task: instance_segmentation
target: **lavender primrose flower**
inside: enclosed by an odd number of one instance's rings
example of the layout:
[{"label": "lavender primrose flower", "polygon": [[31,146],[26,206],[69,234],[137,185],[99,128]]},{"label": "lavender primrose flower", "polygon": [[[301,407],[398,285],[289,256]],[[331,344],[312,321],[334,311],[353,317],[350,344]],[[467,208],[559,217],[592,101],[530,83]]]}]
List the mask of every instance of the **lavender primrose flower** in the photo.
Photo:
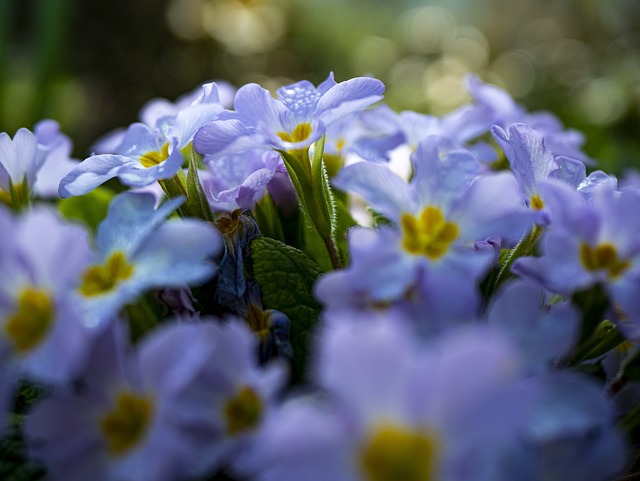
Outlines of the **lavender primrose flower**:
[{"label": "lavender primrose flower", "polygon": [[[421,345],[396,323],[386,321],[361,326],[336,322],[325,328],[319,340],[320,352],[313,370],[324,395],[292,398],[283,405],[263,431],[262,446],[266,466],[257,476],[260,481],[304,479],[310,481],[331,479],[336,481],[455,480],[500,480],[521,479],[513,476],[512,469],[519,468],[525,479],[539,479],[528,475],[535,472],[569,473],[569,463],[560,459],[536,458],[538,450],[556,445],[566,447],[577,453],[579,448],[587,449],[594,457],[584,479],[603,481],[620,469],[623,458],[621,437],[611,428],[610,409],[600,392],[587,381],[572,376],[525,378],[515,346],[499,333],[487,328],[467,329],[453,332],[427,345]],[[570,419],[557,414],[571,409],[575,400],[562,386],[568,382],[583,399]],[[514,458],[527,461],[524,466],[506,462]],[[591,441],[588,436],[590,428],[598,431]]]},{"label": "lavender primrose flower", "polygon": [[164,116],[158,119],[155,126],[150,127],[142,123],[133,123],[126,131],[114,154],[109,153],[93,155],[82,162],[61,180],[59,188],[60,197],[66,197],[85,194],[110,179],[116,177],[128,187],[144,187],[157,181],[174,177],[181,169],[184,159],[182,152],[190,143],[196,130],[222,112],[223,108],[219,103],[219,98],[215,84],[205,84],[202,95],[189,106],[180,110],[174,115]]},{"label": "lavender primrose flower", "polygon": [[[272,362],[261,368],[257,362],[257,338],[241,320],[234,318],[223,320],[204,317],[200,323],[170,325],[154,333],[144,346],[140,357],[142,373],[151,373],[148,377],[150,382],[170,392],[174,406],[171,417],[173,423],[194,436],[190,449],[194,460],[189,470],[194,475],[210,474],[227,464],[242,472],[255,469],[258,458],[256,452],[260,447],[254,444],[254,440],[270,417],[275,403],[275,395],[283,386],[286,379],[284,364]],[[189,354],[185,355],[184,345],[190,346]]]},{"label": "lavender primrose flower", "polygon": [[301,81],[278,89],[276,99],[266,90],[256,84],[248,84],[240,88],[236,94],[234,105],[235,111],[223,118],[211,122],[202,127],[195,135],[194,144],[196,151],[206,156],[219,157],[256,148],[272,149],[286,151],[303,149],[320,139],[331,123],[348,114],[360,110],[380,100],[385,87],[380,81],[372,78],[355,78],[337,84],[331,73],[328,78],[316,88],[308,81]]},{"label": "lavender primrose flower", "polygon": [[34,134],[26,128],[20,128],[12,139],[7,133],[0,133],[0,202],[18,211],[28,204],[38,171],[42,166],[45,160],[46,152],[38,147],[38,142]]},{"label": "lavender primrose flower", "polygon": [[38,404],[26,419],[25,429],[32,458],[42,461],[48,469],[48,479],[82,481],[90,479],[98,481],[147,480],[169,481],[188,477],[193,465],[198,462],[190,446],[196,443],[185,430],[173,422],[174,413],[181,408],[175,403],[175,395],[187,375],[203,361],[206,352],[193,343],[193,336],[178,336],[179,340],[190,346],[190,350],[181,349],[181,356],[167,349],[158,352],[157,339],[164,331],[155,333],[141,344],[136,352],[131,352],[124,340],[123,324],[114,322],[98,336],[83,374],[83,389],[78,392],[59,390]]},{"label": "lavender primrose flower", "polygon": [[528,113],[523,106],[516,103],[507,92],[495,86],[483,83],[476,75],[469,75],[467,79],[467,89],[475,101],[469,109],[479,111],[472,117],[476,119],[476,129],[481,129],[484,123],[486,132],[494,124],[506,130],[512,123],[524,123],[543,134],[547,146],[555,156],[564,156],[592,164],[593,162],[581,149],[584,142],[584,136],[578,131],[571,129],[566,130],[558,118],[550,112],[543,111]]},{"label": "lavender primrose flower", "polygon": [[636,190],[615,191],[604,185],[594,190],[589,203],[576,191],[565,184],[548,180],[540,185],[548,204],[553,223],[542,239],[542,253],[540,257],[524,257],[516,260],[512,269],[516,274],[536,282],[552,292],[566,295],[601,284],[605,289],[611,302],[613,319],[627,339],[634,341],[640,340],[640,305],[637,294],[639,288],[640,270],[640,245],[637,234],[640,224],[640,213],[637,208],[640,198],[640,193]]},{"label": "lavender primrose flower", "polygon": [[154,210],[155,198],[151,195],[124,192],[112,200],[107,217],[99,226],[96,240],[97,256],[95,262],[84,270],[77,293],[78,300],[85,309],[87,325],[94,328],[102,325],[121,308],[148,289],[154,287],[181,287],[185,284],[202,282],[210,278],[217,270],[211,258],[219,253],[222,245],[219,233],[206,223],[195,219],[165,220],[184,199],[178,198],[167,201],[158,208]]},{"label": "lavender primrose flower", "polygon": [[4,209],[0,208],[0,224],[2,235],[0,241],[0,270],[3,274],[0,284],[0,356],[12,379],[26,376],[42,382],[56,384],[70,381],[82,366],[91,338],[91,331],[85,326],[83,314],[75,302],[74,292],[79,274],[89,263],[91,256],[87,233],[79,227],[65,224],[48,208],[39,206],[15,218]]},{"label": "lavender primrose flower", "polygon": [[553,177],[573,186],[588,197],[597,185],[608,184],[615,187],[614,180],[601,171],[595,171],[586,177],[586,167],[582,161],[564,156],[555,156],[545,144],[545,139],[542,133],[525,124],[516,123],[510,125],[506,131],[496,124],[491,129],[493,136],[504,152],[510,163],[511,167],[529,207],[538,213],[537,223],[544,225],[548,223],[547,214],[544,210],[545,202],[537,187],[539,181]]},{"label": "lavender primrose flower", "polygon": [[280,156],[275,152],[259,150],[251,150],[246,152],[212,159],[207,162],[209,175],[202,176],[203,190],[213,210],[231,212],[237,209],[253,209],[255,205],[264,195],[269,184],[274,178],[279,167],[284,168]]},{"label": "lavender primrose flower", "polygon": [[[444,139],[430,137],[420,144],[413,157],[415,174],[408,184],[395,175],[383,164],[361,162],[343,168],[333,182],[335,187],[357,193],[373,208],[395,223],[396,227],[380,227],[377,234],[368,239],[365,254],[348,269],[351,273],[359,272],[360,276],[349,277],[361,296],[364,291],[373,300],[385,302],[403,297],[415,283],[420,272],[426,272],[426,278],[435,291],[432,298],[450,299],[438,286],[448,286],[456,282],[467,287],[467,292],[474,292],[476,283],[488,270],[493,262],[493,252],[472,249],[475,242],[490,237],[519,238],[533,219],[521,200],[514,177],[509,173],[490,174],[478,176],[480,165],[471,153],[461,150],[448,150],[448,142]],[[336,272],[320,279],[316,290],[323,301],[331,302],[330,297],[321,293],[331,281],[343,284],[343,275]]]},{"label": "lavender primrose flower", "polygon": [[39,170],[34,187],[34,192],[39,196],[45,198],[58,198],[58,187],[61,179],[75,167],[79,163],[78,159],[71,158],[72,149],[73,145],[71,139],[60,131],[60,126],[56,121],[48,119],[38,122],[34,128],[34,134],[38,142],[38,147],[46,152],[46,159]]}]

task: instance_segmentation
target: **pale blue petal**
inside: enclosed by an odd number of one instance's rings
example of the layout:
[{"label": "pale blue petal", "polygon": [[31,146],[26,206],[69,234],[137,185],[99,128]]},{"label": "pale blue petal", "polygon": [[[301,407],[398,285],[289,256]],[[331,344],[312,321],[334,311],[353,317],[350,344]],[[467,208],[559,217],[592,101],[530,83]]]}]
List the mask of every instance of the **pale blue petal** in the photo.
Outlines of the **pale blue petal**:
[{"label": "pale blue petal", "polygon": [[317,91],[311,82],[305,80],[277,89],[278,98],[286,107],[290,111],[294,125],[298,123],[307,121],[312,117],[316,109],[321,93]]},{"label": "pale blue petal", "polygon": [[551,368],[554,362],[562,360],[575,346],[580,335],[581,321],[579,314],[569,302],[550,306],[546,305],[544,292],[538,287],[520,280],[506,285],[494,298],[488,312],[488,323],[503,330],[516,342],[529,369],[533,371],[547,370]]},{"label": "pale blue petal", "polygon": [[134,163],[128,158],[120,155],[106,154],[100,154],[88,158],[83,161],[62,178],[59,185],[58,192],[61,198],[65,198],[75,196],[84,195],[105,182],[115,177],[123,170],[123,166]]},{"label": "pale blue petal", "polygon": [[213,157],[220,157],[261,147],[263,143],[262,137],[257,135],[254,130],[250,130],[240,120],[234,119],[226,120],[215,120],[205,125],[197,131],[194,137],[193,144],[196,151],[204,155],[209,155]]},{"label": "pale blue petal", "polygon": [[187,108],[180,111],[176,117],[174,131],[178,139],[178,148],[182,148],[191,142],[196,131],[209,122],[215,119],[223,110],[222,105],[211,103],[199,104]]},{"label": "pale blue petal", "polygon": [[222,247],[221,235],[207,223],[193,219],[185,219],[180,221],[167,222],[156,229],[139,250],[134,258],[135,270],[131,282],[136,284],[139,291],[149,287],[181,287],[185,284],[201,283],[211,278],[216,271],[216,264],[210,259],[219,253]]},{"label": "pale blue petal", "polygon": [[558,179],[563,181],[577,189],[580,184],[586,179],[586,166],[582,161],[564,156],[559,156],[554,160],[558,166],[558,168],[550,173],[549,177]]},{"label": "pale blue petal", "polygon": [[107,216],[98,228],[96,243],[98,250],[103,257],[108,257],[112,251],[119,250],[131,257],[145,242],[155,228],[159,226],[176,208],[184,202],[183,198],[170,199],[155,210],[155,196],[148,194],[138,194],[126,192],[115,197],[111,202]]},{"label": "pale blue petal", "polygon": [[323,123],[327,125],[350,113],[357,111],[369,106],[382,99],[385,88],[384,84],[379,80],[371,78],[360,77],[352,79],[339,83],[327,91],[320,99],[317,106],[316,114]]},{"label": "pale blue petal", "polygon": [[414,191],[410,189],[406,182],[394,173],[384,164],[360,162],[342,168],[333,181],[333,185],[339,189],[353,192],[359,195],[375,210],[395,221],[399,221],[403,212],[414,213],[417,208],[417,201]]},{"label": "pale blue petal", "polygon": [[550,173],[558,168],[551,151],[546,148],[543,135],[539,132],[524,124],[512,124],[506,132],[496,125],[491,128],[491,132],[509,160],[513,171],[524,194],[528,197],[536,193],[536,186],[538,181],[548,178]]},{"label": "pale blue petal", "polygon": [[453,149],[449,140],[441,137],[431,136],[421,142],[411,158],[415,173],[410,185],[419,196],[420,206],[433,205],[441,206],[448,211],[454,199],[458,198],[467,188],[480,171],[480,165],[473,155],[465,150]]},{"label": "pale blue petal", "polygon": [[235,110],[241,116],[243,123],[247,126],[255,126],[262,123],[269,125],[275,132],[283,130],[282,119],[286,117],[287,109],[282,103],[271,96],[270,92],[256,84],[247,84],[239,89],[236,95],[234,106]]},{"label": "pale blue petal", "polygon": [[451,214],[451,219],[459,225],[462,235],[466,240],[480,240],[489,237],[500,237],[511,240],[517,240],[533,225],[534,213],[523,204],[516,180],[510,172],[493,173],[476,178],[464,195],[459,199],[455,210]]}]

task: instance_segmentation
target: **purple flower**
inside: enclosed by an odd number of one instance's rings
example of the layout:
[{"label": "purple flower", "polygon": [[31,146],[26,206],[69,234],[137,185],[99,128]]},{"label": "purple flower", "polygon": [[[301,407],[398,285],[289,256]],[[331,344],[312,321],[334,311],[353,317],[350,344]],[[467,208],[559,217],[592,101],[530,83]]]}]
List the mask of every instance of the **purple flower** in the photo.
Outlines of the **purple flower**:
[{"label": "purple flower", "polygon": [[123,193],[112,200],[107,218],[100,224],[96,238],[97,256],[93,264],[83,271],[77,295],[79,301],[85,309],[87,325],[97,327],[116,313],[123,306],[151,287],[182,287],[186,284],[202,282],[210,278],[217,270],[211,258],[220,251],[222,244],[219,233],[206,223],[195,219],[177,219],[164,221],[182,201],[181,197],[171,200],[154,209],[155,200],[152,195],[145,194]]},{"label": "purple flower", "polygon": [[385,164],[362,162],[343,168],[334,180],[335,187],[359,194],[373,209],[387,217],[395,226],[382,226],[376,233],[350,236],[352,263],[344,274],[339,271],[328,274],[320,280],[316,291],[321,299],[330,305],[334,302],[330,294],[346,284],[350,285],[338,299],[348,294],[380,303],[390,303],[402,299],[412,299],[409,294],[419,281],[423,285],[416,290],[425,296],[425,285],[430,293],[427,297],[444,309],[439,311],[446,317],[446,304],[458,318],[463,308],[446,301],[452,297],[446,294],[444,286],[460,285],[455,291],[462,296],[470,310],[474,309],[476,284],[493,264],[494,252],[473,249],[475,242],[490,237],[502,237],[508,240],[519,238],[530,224],[532,217],[522,202],[515,180],[510,173],[479,175],[480,165],[471,153],[461,150],[449,150],[448,141],[435,137],[430,137],[420,144],[413,157],[416,172],[409,184],[391,172]]},{"label": "purple flower", "polygon": [[316,88],[308,81],[303,81],[280,88],[277,92],[277,99],[273,98],[269,92],[256,84],[249,84],[240,88],[236,95],[234,105],[235,111],[226,117],[210,122],[198,131],[194,139],[194,146],[199,153],[215,157],[219,157],[256,148],[284,150],[295,150],[308,147],[323,135],[330,124],[348,114],[362,109],[380,100],[385,87],[380,81],[370,78],[355,78],[336,84],[332,74]]},{"label": "purple flower", "polygon": [[197,129],[214,118],[224,110],[219,103],[216,84],[205,84],[202,89],[202,94],[190,106],[178,109],[171,115],[162,116],[157,119],[155,125],[151,127],[143,123],[135,123],[129,126],[114,153],[97,154],[87,158],[62,179],[59,188],[60,197],[66,197],[85,194],[110,179],[118,177],[121,182],[130,187],[144,187],[156,181],[171,178],[180,170],[184,161],[182,150],[188,147]]},{"label": "purple flower", "polygon": [[549,178],[554,178],[564,181],[581,192],[588,197],[597,185],[606,184],[615,187],[615,180],[600,171],[593,172],[587,178],[586,173],[586,167],[582,161],[563,156],[556,157],[545,144],[545,139],[542,133],[525,124],[516,123],[510,125],[507,131],[495,124],[491,129],[493,136],[500,146],[508,159],[521,190],[530,208],[537,212],[538,216],[537,222],[544,226],[548,221],[544,200],[537,187],[539,182]]},{"label": "purple flower", "polygon": [[[385,320],[366,325],[332,324],[322,331],[313,373],[324,393],[294,398],[285,403],[262,433],[262,452],[266,465],[257,478],[262,481],[304,479],[310,481],[331,479],[339,481],[412,479],[483,480],[538,479],[532,472],[569,473],[572,465],[583,473],[577,453],[581,447],[594,455],[585,479],[604,480],[621,468],[622,439],[611,427],[610,408],[600,392],[586,380],[569,376],[526,378],[515,346],[498,332],[479,328],[455,331],[429,344],[420,344],[396,323]],[[536,454],[543,449],[550,453],[553,445],[563,446],[577,455],[569,460],[537,458]],[[564,386],[570,386],[583,400],[576,402]],[[565,418],[561,413],[575,406],[577,410]],[[519,459],[527,464],[511,463],[509,459]],[[514,469],[519,470],[520,477],[512,475]]]},{"label": "purple flower", "polygon": [[237,209],[253,209],[257,201],[263,197],[269,184],[273,179],[279,166],[283,167],[279,154],[274,152],[259,150],[251,150],[246,152],[213,159],[207,162],[208,168],[208,175],[203,175],[202,180],[203,188],[211,206],[214,210],[231,212]]},{"label": "purple flower", "polygon": [[[96,340],[82,377],[83,387],[79,392],[60,390],[37,405],[24,424],[32,457],[45,463],[50,479],[117,481],[128,479],[149,479],[169,481],[187,476],[198,459],[190,448],[196,443],[183,428],[173,422],[177,406],[173,395],[178,389],[176,376],[190,373],[194,366],[201,362],[206,353],[189,343],[191,348],[178,359],[174,356],[154,359],[155,365],[149,365],[149,357],[155,355],[154,337],[141,343],[137,356],[128,350],[118,323],[112,323]],[[173,365],[165,364],[168,359],[180,362]],[[172,355],[166,351],[161,354]]]},{"label": "purple flower", "polygon": [[74,292],[80,272],[88,265],[91,256],[87,233],[79,227],[65,224],[50,210],[42,206],[25,212],[21,217],[13,218],[5,209],[0,209],[0,224],[3,235],[0,244],[0,269],[4,275],[0,287],[0,318],[2,322],[2,331],[0,335],[0,355],[10,368],[13,376],[27,376],[49,383],[61,383],[70,381],[80,369],[87,351],[91,334],[84,322],[84,317],[75,300]]},{"label": "purple flower", "polygon": [[189,470],[196,475],[202,475],[230,464],[240,471],[251,470],[257,460],[253,441],[271,415],[275,401],[275,395],[286,379],[284,365],[272,363],[265,367],[259,367],[257,360],[257,338],[240,320],[231,318],[221,323],[218,319],[204,318],[200,323],[170,325],[154,333],[142,346],[140,356],[141,370],[151,384],[170,394],[173,409],[170,414],[173,423],[192,436],[193,442],[190,448],[194,461]]},{"label": "purple flower", "polygon": [[613,316],[624,335],[631,340],[640,340],[640,304],[637,297],[640,275],[640,242],[637,235],[640,224],[640,213],[637,208],[640,197],[638,190],[615,191],[604,185],[594,191],[588,203],[578,192],[565,184],[549,180],[539,186],[548,201],[552,224],[542,239],[542,252],[540,257],[525,257],[517,260],[512,269],[515,273],[537,282],[550,291],[565,295],[600,284],[604,286],[613,306]]},{"label": "purple flower", "polygon": [[557,156],[561,155],[580,160],[584,162],[592,163],[591,159],[581,151],[581,147],[584,142],[584,137],[580,132],[573,130],[565,130],[558,118],[548,112],[541,112],[527,113],[524,107],[515,102],[508,93],[495,86],[483,83],[478,77],[472,75],[467,78],[467,88],[476,103],[470,107],[478,111],[474,116],[482,122],[483,115],[486,129],[495,124],[506,130],[512,123],[524,123],[543,134],[547,147]]},{"label": "purple flower", "polygon": [[20,128],[12,139],[7,133],[0,133],[0,202],[18,211],[27,204],[36,180],[37,172],[41,168],[46,156],[45,151],[38,148],[38,142],[34,134],[25,128]]}]

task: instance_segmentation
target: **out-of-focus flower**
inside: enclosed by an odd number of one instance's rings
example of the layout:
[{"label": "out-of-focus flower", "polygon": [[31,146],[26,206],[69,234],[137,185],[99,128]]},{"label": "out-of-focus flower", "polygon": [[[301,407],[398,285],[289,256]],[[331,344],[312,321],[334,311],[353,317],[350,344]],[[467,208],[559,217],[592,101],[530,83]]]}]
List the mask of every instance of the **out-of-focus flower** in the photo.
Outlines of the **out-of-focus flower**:
[{"label": "out-of-focus flower", "polygon": [[[272,363],[264,367],[259,367],[257,357],[257,338],[239,319],[231,319],[221,322],[217,319],[204,318],[198,323],[171,325],[154,333],[141,349],[141,369],[151,384],[160,387],[165,392],[170,392],[173,409],[170,414],[173,423],[193,435],[193,443],[190,447],[194,461],[189,471],[201,475],[231,464],[239,470],[250,469],[255,462],[253,439],[271,415],[277,391],[282,387],[286,378],[284,366],[278,363]],[[192,354],[184,356],[184,348],[187,344]]]},{"label": "out-of-focus flower", "polygon": [[[292,399],[283,406],[263,432],[265,467],[258,475],[259,480],[291,480],[388,481],[400,479],[425,480],[516,480],[515,471],[525,479],[539,479],[539,473],[568,474],[570,467],[561,457],[553,457],[552,446],[561,446],[576,455],[582,448],[592,453],[589,470],[584,470],[585,479],[604,480],[620,470],[624,457],[621,436],[612,428],[610,407],[596,387],[580,377],[564,376],[525,377],[515,346],[498,332],[479,328],[456,331],[428,345],[420,345],[397,324],[381,321],[367,325],[333,324],[322,331],[314,373],[324,396]],[[582,400],[577,402],[564,386],[571,386]],[[576,411],[568,417],[558,414],[574,407]],[[505,462],[516,458],[526,464]],[[541,458],[536,455],[542,451],[548,454]]]},{"label": "out-of-focus flower", "polygon": [[636,190],[615,191],[606,185],[594,190],[588,202],[576,191],[565,183],[549,180],[539,186],[547,200],[553,227],[546,232],[542,241],[542,253],[540,257],[524,257],[517,260],[512,270],[522,276],[535,281],[552,292],[567,295],[599,284],[603,285],[610,298],[613,318],[627,338],[635,341],[640,340],[640,303],[637,295],[640,264],[640,243],[637,234],[640,223],[640,215],[637,206],[640,201],[640,193]]},{"label": "out-of-focus flower", "polygon": [[46,157],[46,152],[38,147],[38,142],[34,134],[26,128],[20,128],[12,139],[7,133],[0,133],[0,202],[18,211],[28,205],[32,190],[35,183],[38,170],[42,167]]},{"label": "out-of-focus flower", "polygon": [[206,281],[217,271],[212,258],[220,251],[222,244],[219,233],[206,223],[195,219],[165,220],[182,202],[180,198],[167,201],[155,210],[155,198],[151,195],[124,192],[112,200],[106,219],[100,224],[96,238],[97,260],[83,271],[77,295],[85,310],[86,316],[85,322],[91,327],[97,327],[110,318],[123,306],[152,287],[182,287],[186,284]]},{"label": "out-of-focus flower", "polygon": [[[387,217],[396,226],[383,226],[370,235],[350,236],[352,247],[352,265],[346,270],[327,274],[319,280],[316,290],[322,301],[332,305],[332,282],[339,286],[348,285],[344,292],[379,303],[392,303],[403,298],[409,300],[417,282],[427,282],[417,290],[424,299],[424,285],[434,290],[426,298],[445,308],[446,304],[459,315],[460,305],[437,301],[450,298],[445,292],[451,285],[468,286],[455,291],[465,292],[464,299],[475,299],[476,284],[494,262],[493,252],[474,249],[474,242],[488,238],[518,239],[533,219],[521,200],[515,179],[510,173],[479,175],[480,165],[473,154],[463,150],[450,150],[446,139],[430,137],[419,145],[413,157],[415,175],[408,184],[391,172],[385,164],[361,162],[343,168],[334,180],[335,187],[357,193],[367,201],[370,207]],[[477,303],[469,302],[470,309]]]},{"label": "out-of-focus flower", "polygon": [[48,383],[61,383],[70,381],[82,366],[90,342],[90,330],[85,326],[83,313],[75,301],[74,290],[78,283],[78,275],[90,263],[91,255],[87,233],[79,227],[65,224],[49,209],[41,206],[26,212],[19,217],[14,217],[4,209],[0,207],[0,226],[2,233],[0,244],[0,268],[2,275],[0,286],[0,319],[2,327],[0,334],[0,354],[4,365],[9,367],[13,377],[26,376]]},{"label": "out-of-focus flower", "polygon": [[34,187],[34,191],[38,196],[48,198],[54,198],[58,197],[58,187],[61,179],[78,164],[78,160],[71,157],[73,145],[71,139],[60,131],[59,124],[53,120],[44,120],[39,122],[35,125],[34,132],[39,148],[45,150],[46,154],[46,159],[39,170]]},{"label": "out-of-focus flower", "polygon": [[[190,448],[190,443],[196,443],[172,420],[177,408],[174,396],[180,387],[177,376],[190,374],[204,360],[205,351],[193,346],[194,336],[178,336],[189,348],[189,356],[175,357],[166,349],[158,355],[157,337],[161,334],[155,334],[139,347],[138,356],[133,355],[125,344],[119,323],[113,323],[98,336],[82,376],[83,386],[79,393],[61,389],[37,405],[27,418],[25,428],[32,456],[46,465],[51,480],[81,480],[118,481],[132,479],[148,479],[172,481],[187,476],[198,459]],[[165,364],[168,360],[178,362],[173,365]]]}]

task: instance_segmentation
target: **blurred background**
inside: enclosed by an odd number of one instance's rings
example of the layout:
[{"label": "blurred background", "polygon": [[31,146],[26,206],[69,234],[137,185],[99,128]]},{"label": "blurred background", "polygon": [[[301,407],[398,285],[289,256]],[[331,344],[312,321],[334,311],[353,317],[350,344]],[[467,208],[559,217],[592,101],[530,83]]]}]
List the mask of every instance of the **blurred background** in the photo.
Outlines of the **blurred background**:
[{"label": "blurred background", "polygon": [[387,86],[386,101],[396,110],[409,109],[441,115],[469,100],[461,81],[468,72],[475,72],[484,80],[501,86],[530,110],[548,109],[560,116],[566,125],[584,131],[588,140],[585,150],[606,171],[619,174],[629,167],[640,167],[640,2],[636,0],[467,0],[429,1],[421,0],[251,0],[0,0],[0,130],[13,134],[20,126],[31,128],[41,118],[56,118],[75,143],[75,155],[83,159],[96,139],[107,132],[137,120],[139,108],[152,97],[164,97],[172,100],[210,80],[226,80],[237,86],[256,81],[268,89],[306,78],[317,84],[333,70],[337,81],[368,74],[383,80]]}]

